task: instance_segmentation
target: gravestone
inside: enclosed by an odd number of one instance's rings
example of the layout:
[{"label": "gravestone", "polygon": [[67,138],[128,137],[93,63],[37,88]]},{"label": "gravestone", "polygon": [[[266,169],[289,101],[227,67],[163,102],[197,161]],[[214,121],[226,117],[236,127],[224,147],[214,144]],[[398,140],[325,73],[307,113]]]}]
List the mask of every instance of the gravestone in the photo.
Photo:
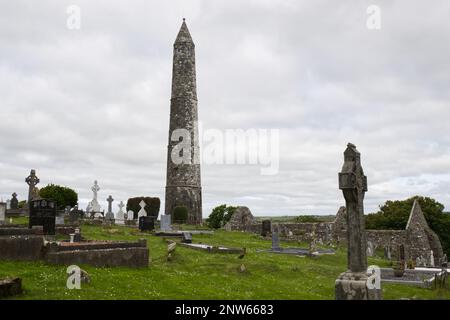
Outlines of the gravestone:
[{"label": "gravestone", "polygon": [[76,205],[69,213],[69,221],[71,224],[76,223],[78,223],[80,218],[80,213],[78,209],[78,205]]},{"label": "gravestone", "polygon": [[64,210],[64,215],[68,216],[71,210],[71,206],[66,206]]},{"label": "gravestone", "polygon": [[440,266],[444,269],[446,269],[448,266],[448,259],[446,254],[444,254],[442,258],[440,260]]},{"label": "gravestone", "polygon": [[6,202],[6,210],[10,210],[11,208],[11,200],[8,199]]},{"label": "gravestone", "polygon": [[317,245],[316,228],[316,224],[313,224],[313,227],[311,232],[309,236],[309,250],[308,248],[309,254],[310,256],[316,254],[317,254]]},{"label": "gravestone", "polygon": [[139,217],[139,230],[142,231],[150,231],[154,230],[154,217],[146,216],[143,216]]},{"label": "gravestone", "polygon": [[367,257],[366,253],[367,245],[364,221],[364,211],[363,202],[365,194],[367,190],[367,179],[362,168],[360,158],[360,154],[355,145],[349,143],[344,153],[344,163],[341,171],[339,174],[339,189],[342,190],[346,203],[347,245],[347,271],[341,274],[335,283],[335,298],[338,300],[373,300],[381,298],[381,288],[377,289],[368,289],[367,262]]},{"label": "gravestone", "polygon": [[171,224],[171,215],[161,215],[161,219],[160,224],[161,222],[161,227],[160,227],[162,231],[172,231]]},{"label": "gravestone", "polygon": [[372,257],[374,254],[374,246],[372,242],[370,241],[368,241],[367,244],[367,255],[368,257]]},{"label": "gravestone", "polygon": [[125,224],[125,211],[124,213],[123,209],[125,206],[122,200],[118,205],[119,209],[119,210],[116,214],[115,219],[117,224]]},{"label": "gravestone", "polygon": [[430,265],[431,267],[435,267],[435,262],[434,253],[432,249],[430,252]]},{"label": "gravestone", "polygon": [[64,225],[65,221],[64,219],[64,215],[60,214],[58,214],[57,216],[56,214],[55,223],[57,225]]},{"label": "gravestone", "polygon": [[108,203],[108,211],[105,216],[105,219],[110,221],[114,220],[114,213],[112,211],[112,203],[114,200],[110,194],[109,196],[106,200]]},{"label": "gravestone", "polygon": [[279,237],[278,232],[278,227],[276,227],[272,232],[272,250],[277,251],[281,250],[280,245]]},{"label": "gravestone", "polygon": [[271,220],[263,220],[262,223],[262,230],[261,235],[264,237],[271,233]]},{"label": "gravestone", "polygon": [[43,231],[45,235],[55,235],[56,204],[55,201],[47,199],[41,199],[39,200],[32,200],[30,204],[29,229],[30,229],[34,226],[43,226]]},{"label": "gravestone", "polygon": [[28,196],[28,200],[27,205],[29,210],[30,208],[30,204],[33,198],[33,192],[35,192],[36,185],[40,182],[39,178],[36,175],[36,171],[33,169],[32,169],[29,176],[25,179],[25,182],[28,184],[29,188]]},{"label": "gravestone", "polygon": [[390,246],[386,246],[384,249],[384,258],[388,260],[391,260],[391,250]]},{"label": "gravestone", "polygon": [[127,220],[129,221],[133,221],[134,219],[134,212],[131,210],[130,209],[127,213]]},{"label": "gravestone", "polygon": [[141,208],[138,213],[138,220],[140,217],[147,216],[147,211],[146,213],[145,208],[146,204],[144,200],[141,200],[141,202],[139,204]]},{"label": "gravestone", "polygon": [[81,242],[82,240],[81,232],[79,228],[75,228],[74,238],[74,242]]},{"label": "gravestone", "polygon": [[10,209],[15,210],[19,209],[18,208],[18,202],[19,202],[17,198],[17,194],[14,192],[12,195],[11,201],[10,204]]},{"label": "gravestone", "polygon": [[4,202],[0,202],[0,223],[3,223],[5,221],[6,217],[6,212],[7,204]]},{"label": "gravestone", "polygon": [[192,243],[192,234],[189,232],[183,232],[182,235],[182,243]]},{"label": "gravestone", "polygon": [[98,216],[96,217],[102,216],[101,213],[102,212],[100,204],[98,202],[98,193],[100,190],[100,186],[99,188],[98,183],[95,179],[93,187],[91,189],[93,193],[93,198],[88,204],[87,209],[86,207],[86,212],[89,216],[93,217]]}]

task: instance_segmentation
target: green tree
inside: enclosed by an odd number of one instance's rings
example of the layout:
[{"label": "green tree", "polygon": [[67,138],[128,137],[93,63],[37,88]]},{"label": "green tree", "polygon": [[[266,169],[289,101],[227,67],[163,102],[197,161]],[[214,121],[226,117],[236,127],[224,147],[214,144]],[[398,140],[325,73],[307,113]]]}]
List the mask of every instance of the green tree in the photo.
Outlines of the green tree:
[{"label": "green tree", "polygon": [[385,230],[401,230],[406,228],[407,223],[413,203],[417,199],[421,207],[428,224],[433,231],[439,236],[444,252],[450,255],[450,215],[443,213],[444,205],[432,198],[420,196],[415,196],[405,200],[387,201],[384,205],[380,206],[380,210],[376,213],[367,215],[365,219],[366,229]]},{"label": "green tree", "polygon": [[188,216],[188,211],[187,207],[183,206],[177,206],[174,208],[173,215],[173,221],[177,223],[186,223]]},{"label": "green tree", "polygon": [[208,226],[208,227],[216,229],[218,229],[222,227],[230,220],[236,209],[236,207],[232,206],[228,206],[224,204],[214,208],[209,216],[206,221]]},{"label": "green tree", "polygon": [[78,204],[78,195],[73,189],[58,185],[50,184],[40,190],[39,193],[40,197],[45,198],[52,199],[56,202],[59,209],[64,209],[67,205],[72,207]]}]

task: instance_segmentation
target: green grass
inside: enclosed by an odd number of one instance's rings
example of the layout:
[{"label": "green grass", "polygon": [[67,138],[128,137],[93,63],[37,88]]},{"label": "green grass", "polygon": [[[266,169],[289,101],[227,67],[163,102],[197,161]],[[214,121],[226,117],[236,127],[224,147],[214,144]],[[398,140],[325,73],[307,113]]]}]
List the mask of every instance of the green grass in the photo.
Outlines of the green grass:
[{"label": "green grass", "polygon": [[[193,235],[194,242],[233,247],[246,247],[248,254],[241,260],[234,254],[213,254],[182,247],[177,247],[174,261],[166,262],[167,244],[160,238],[148,234],[140,233],[135,229],[124,227],[105,227],[82,225],[83,236],[89,239],[126,240],[147,239],[151,258],[150,267],[143,269],[119,268],[97,268],[89,266],[80,266],[90,274],[91,284],[82,284],[82,290],[66,290],[66,267],[46,265],[40,262],[0,262],[0,277],[17,276],[22,278],[25,293],[15,299],[209,299],[334,299],[334,283],[339,274],[346,270],[346,252],[342,249],[338,249],[337,254],[313,258],[257,252],[256,249],[271,248],[271,242],[253,234],[237,232],[216,231],[213,235]],[[383,285],[384,299],[450,299],[450,292],[425,289],[401,285]],[[369,264],[387,266],[387,261],[379,259],[369,259]],[[282,242],[282,246],[305,246],[307,245],[290,242]],[[238,270],[242,263],[248,271],[242,273]]]}]

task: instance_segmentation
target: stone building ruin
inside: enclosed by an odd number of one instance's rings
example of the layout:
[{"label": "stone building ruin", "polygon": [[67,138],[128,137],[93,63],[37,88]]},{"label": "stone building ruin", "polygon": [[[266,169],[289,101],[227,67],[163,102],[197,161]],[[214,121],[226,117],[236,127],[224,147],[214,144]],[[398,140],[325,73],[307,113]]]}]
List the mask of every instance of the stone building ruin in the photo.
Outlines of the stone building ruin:
[{"label": "stone building ruin", "polygon": [[[405,261],[411,260],[418,266],[436,266],[444,254],[439,238],[436,234],[428,225],[418,201],[416,200],[413,205],[406,228],[403,230],[366,230],[367,246],[367,252],[368,256],[381,255],[390,260],[396,260],[399,255],[399,248],[402,244],[405,249]],[[346,223],[346,211],[345,207],[340,207],[333,222],[304,223],[277,223],[280,238],[286,240],[295,240],[305,242],[310,242],[310,235],[314,232],[318,244],[328,245],[345,244],[347,236]],[[247,231],[259,234],[263,233],[263,223],[259,221],[256,221],[240,229],[235,225],[232,230],[238,230]]]}]

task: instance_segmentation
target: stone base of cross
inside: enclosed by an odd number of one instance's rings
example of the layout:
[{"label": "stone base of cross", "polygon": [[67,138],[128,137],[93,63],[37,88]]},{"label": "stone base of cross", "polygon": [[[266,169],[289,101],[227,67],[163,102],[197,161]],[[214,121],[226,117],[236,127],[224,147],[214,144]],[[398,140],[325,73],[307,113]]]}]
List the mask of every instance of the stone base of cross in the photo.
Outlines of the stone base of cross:
[{"label": "stone base of cross", "polygon": [[369,289],[368,284],[369,278],[366,273],[362,272],[360,273],[347,271],[341,274],[335,282],[335,300],[382,300],[382,293],[381,289]]}]

